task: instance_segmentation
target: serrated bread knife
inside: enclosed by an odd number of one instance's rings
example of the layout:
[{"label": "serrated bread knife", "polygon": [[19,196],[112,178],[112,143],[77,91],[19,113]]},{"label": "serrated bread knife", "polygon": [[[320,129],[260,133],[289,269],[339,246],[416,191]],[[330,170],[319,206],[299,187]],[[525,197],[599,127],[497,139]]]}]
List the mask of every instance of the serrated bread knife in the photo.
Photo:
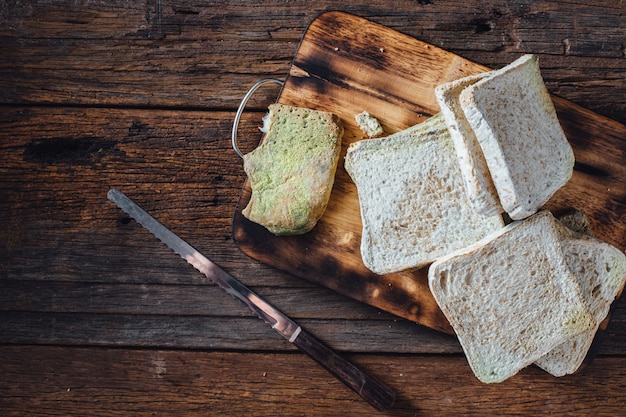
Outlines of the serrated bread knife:
[{"label": "serrated bread knife", "polygon": [[232,296],[243,303],[257,315],[285,338],[321,365],[375,408],[380,411],[386,410],[393,405],[396,393],[349,362],[304,330],[288,317],[240,282],[204,256],[190,245],[167,228],[146,212],[119,190],[111,189],[108,193],[108,198],[127,214],[213,282]]}]

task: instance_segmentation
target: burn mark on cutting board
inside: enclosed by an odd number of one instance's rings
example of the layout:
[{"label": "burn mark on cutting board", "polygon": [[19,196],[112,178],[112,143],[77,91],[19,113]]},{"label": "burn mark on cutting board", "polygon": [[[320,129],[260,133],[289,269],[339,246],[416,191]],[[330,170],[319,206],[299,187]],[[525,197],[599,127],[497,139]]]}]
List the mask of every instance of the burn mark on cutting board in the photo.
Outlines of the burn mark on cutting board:
[{"label": "burn mark on cutting board", "polygon": [[62,137],[57,138],[35,139],[28,145],[25,148],[23,155],[24,161],[34,163],[48,165],[58,164],[81,165],[88,165],[99,159],[105,155],[113,153],[124,153],[116,148],[116,143],[107,138],[95,137],[80,137],[76,138]]},{"label": "burn mark on cutting board", "polygon": [[385,41],[375,32],[356,32],[338,15],[324,14],[322,27],[310,28],[312,32],[323,31],[325,36],[310,41],[311,47],[300,52],[295,56],[294,64],[311,74],[329,80],[337,76],[341,77],[354,68],[354,64],[365,65],[380,70],[388,70],[389,66],[395,64],[391,57],[385,50]]},{"label": "burn mark on cutting board", "polygon": [[375,36],[367,35],[363,35],[364,39],[361,41],[368,46],[361,46],[364,44],[354,44],[347,40],[341,39],[333,40],[332,44],[320,45],[310,51],[310,54],[303,54],[297,55],[293,64],[303,69],[311,75],[330,80],[345,78],[347,74],[354,70],[355,65],[345,66],[348,61],[342,56],[359,57],[358,65],[365,65],[376,70],[385,71],[392,63],[389,59],[389,55],[385,50],[384,46]]},{"label": "burn mark on cutting board", "polygon": [[607,177],[610,175],[606,171],[600,168],[578,161],[576,161],[573,169],[584,174],[596,177]]}]

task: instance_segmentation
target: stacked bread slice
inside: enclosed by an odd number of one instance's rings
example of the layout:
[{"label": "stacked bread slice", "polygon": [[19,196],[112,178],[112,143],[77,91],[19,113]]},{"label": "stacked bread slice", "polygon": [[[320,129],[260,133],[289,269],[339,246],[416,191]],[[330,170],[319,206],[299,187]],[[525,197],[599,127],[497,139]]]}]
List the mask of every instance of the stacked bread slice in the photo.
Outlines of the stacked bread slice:
[{"label": "stacked bread slice", "polygon": [[465,190],[473,207],[477,212],[487,215],[499,214],[503,212],[494,183],[489,172],[485,158],[481,150],[480,145],[472,127],[464,116],[460,101],[460,94],[466,88],[489,75],[491,73],[483,73],[465,78],[437,87],[435,91],[442,115],[447,123],[450,135],[454,143],[455,149],[460,166],[462,177],[465,183]]},{"label": "stacked bread slice", "polygon": [[622,252],[607,243],[570,231],[547,211],[542,211],[527,219],[511,223],[499,231],[468,247],[437,260],[429,269],[429,283],[432,293],[456,332],[471,367],[478,379],[486,383],[501,382],[534,362],[556,376],[574,372],[582,363],[600,322],[604,319],[611,303],[624,283],[626,275],[626,258]]},{"label": "stacked bread slice", "polygon": [[[564,227],[547,212],[535,214],[572,176],[574,155],[561,128],[553,105],[540,73],[537,57],[525,55],[502,69],[454,81],[437,87],[436,95],[464,168],[462,172],[468,196],[477,211],[483,213],[506,212],[515,222],[475,244],[438,260],[429,268],[429,283],[434,296],[455,329],[475,374],[482,382],[500,382],[532,362],[556,376],[574,373],[582,364],[600,323],[607,315],[611,304],[623,287],[626,279],[626,258],[623,252],[582,232],[575,221],[568,223],[576,232]],[[477,303],[468,311],[459,310],[460,303],[445,289],[455,288],[466,279],[479,280],[488,290],[475,294],[476,288],[466,288],[465,298]],[[548,313],[555,305],[562,314],[577,306],[579,326],[570,326],[575,316],[568,318]],[[560,264],[560,270],[554,270],[542,264],[539,255]],[[529,310],[541,313],[537,318],[527,322]],[[545,293],[536,289],[552,286],[556,291]],[[590,316],[592,325],[588,329],[584,325]],[[531,292],[520,292],[517,288],[531,288]],[[569,293],[573,298],[563,298],[562,293]],[[467,331],[469,319],[471,331]]]},{"label": "stacked bread slice", "polygon": [[552,195],[570,179],[574,164],[574,154],[560,125],[550,96],[543,82],[536,55],[524,55],[509,65],[499,70],[465,78],[438,86],[435,91],[439,103],[461,158],[465,158],[463,172],[470,198],[479,212],[489,214],[503,210],[514,220],[523,219],[533,214],[547,202]]},{"label": "stacked bread slice", "polygon": [[[435,92],[442,112],[421,124],[385,138],[365,140],[351,144],[346,154],[345,167],[357,186],[363,226],[361,249],[364,264],[376,273],[396,272],[429,265],[429,285],[435,299],[455,330],[474,373],[483,383],[501,382],[529,364],[535,364],[556,376],[575,372],[583,361],[601,321],[607,316],[611,303],[623,289],[626,278],[626,257],[622,251],[593,237],[580,222],[560,221],[542,207],[571,177],[574,164],[573,152],[560,125],[550,96],[543,82],[536,56],[525,55],[502,69],[468,77],[439,86]],[[504,225],[503,218],[513,219],[511,224]]]},{"label": "stacked bread slice", "polygon": [[569,229],[569,236],[562,241],[563,254],[568,267],[573,274],[587,306],[594,317],[595,323],[593,328],[577,336],[568,339],[537,360],[535,364],[555,376],[562,376],[576,372],[581,366],[592,343],[599,326],[609,313],[612,302],[622,291],[626,274],[626,258],[623,252],[613,246],[592,237],[589,225],[586,218],[582,212],[576,211],[559,218],[560,222]]}]

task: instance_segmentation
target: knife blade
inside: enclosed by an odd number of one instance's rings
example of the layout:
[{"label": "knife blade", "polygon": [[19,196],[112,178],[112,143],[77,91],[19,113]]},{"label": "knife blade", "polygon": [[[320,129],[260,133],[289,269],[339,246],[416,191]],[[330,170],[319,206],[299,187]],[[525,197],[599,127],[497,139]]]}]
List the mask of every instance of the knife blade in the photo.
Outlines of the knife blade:
[{"label": "knife blade", "polygon": [[392,406],[395,400],[395,392],[347,360],[306,331],[287,316],[202,254],[166,227],[145,211],[118,189],[110,189],[107,195],[108,199],[113,202],[127,214],[209,279],[236,299],[240,301],[286,339],[312,358],[375,408],[380,411],[386,410]]}]

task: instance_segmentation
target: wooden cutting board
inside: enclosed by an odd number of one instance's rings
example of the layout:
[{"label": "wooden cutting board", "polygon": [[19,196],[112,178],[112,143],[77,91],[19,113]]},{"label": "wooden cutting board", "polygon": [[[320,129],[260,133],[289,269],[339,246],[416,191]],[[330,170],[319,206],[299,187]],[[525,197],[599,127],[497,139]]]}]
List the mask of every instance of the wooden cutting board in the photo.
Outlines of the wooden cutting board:
[{"label": "wooden cutting board", "polygon": [[[342,153],[331,198],[326,212],[314,230],[302,236],[276,237],[262,227],[247,220],[240,214],[250,198],[250,187],[247,181],[233,219],[233,239],[244,253],[255,259],[399,316],[440,331],[452,333],[452,329],[428,289],[426,268],[417,271],[380,276],[371,272],[363,265],[360,254],[361,222],[356,188],[343,167],[343,158],[348,144],[366,137],[355,124],[354,116],[366,109],[381,122],[387,135],[414,125],[439,112],[433,89],[439,84],[489,69],[451,53],[362,18],[340,12],[327,12],[314,20],[304,36],[277,102],[333,112],[342,119],[345,129]],[[626,246],[626,167],[626,126],[603,117],[565,100],[554,97],[555,105],[564,130],[574,149],[576,159],[575,172],[571,181],[550,200],[547,207],[554,212],[569,208],[579,209],[589,217],[594,235],[624,250]]]}]

